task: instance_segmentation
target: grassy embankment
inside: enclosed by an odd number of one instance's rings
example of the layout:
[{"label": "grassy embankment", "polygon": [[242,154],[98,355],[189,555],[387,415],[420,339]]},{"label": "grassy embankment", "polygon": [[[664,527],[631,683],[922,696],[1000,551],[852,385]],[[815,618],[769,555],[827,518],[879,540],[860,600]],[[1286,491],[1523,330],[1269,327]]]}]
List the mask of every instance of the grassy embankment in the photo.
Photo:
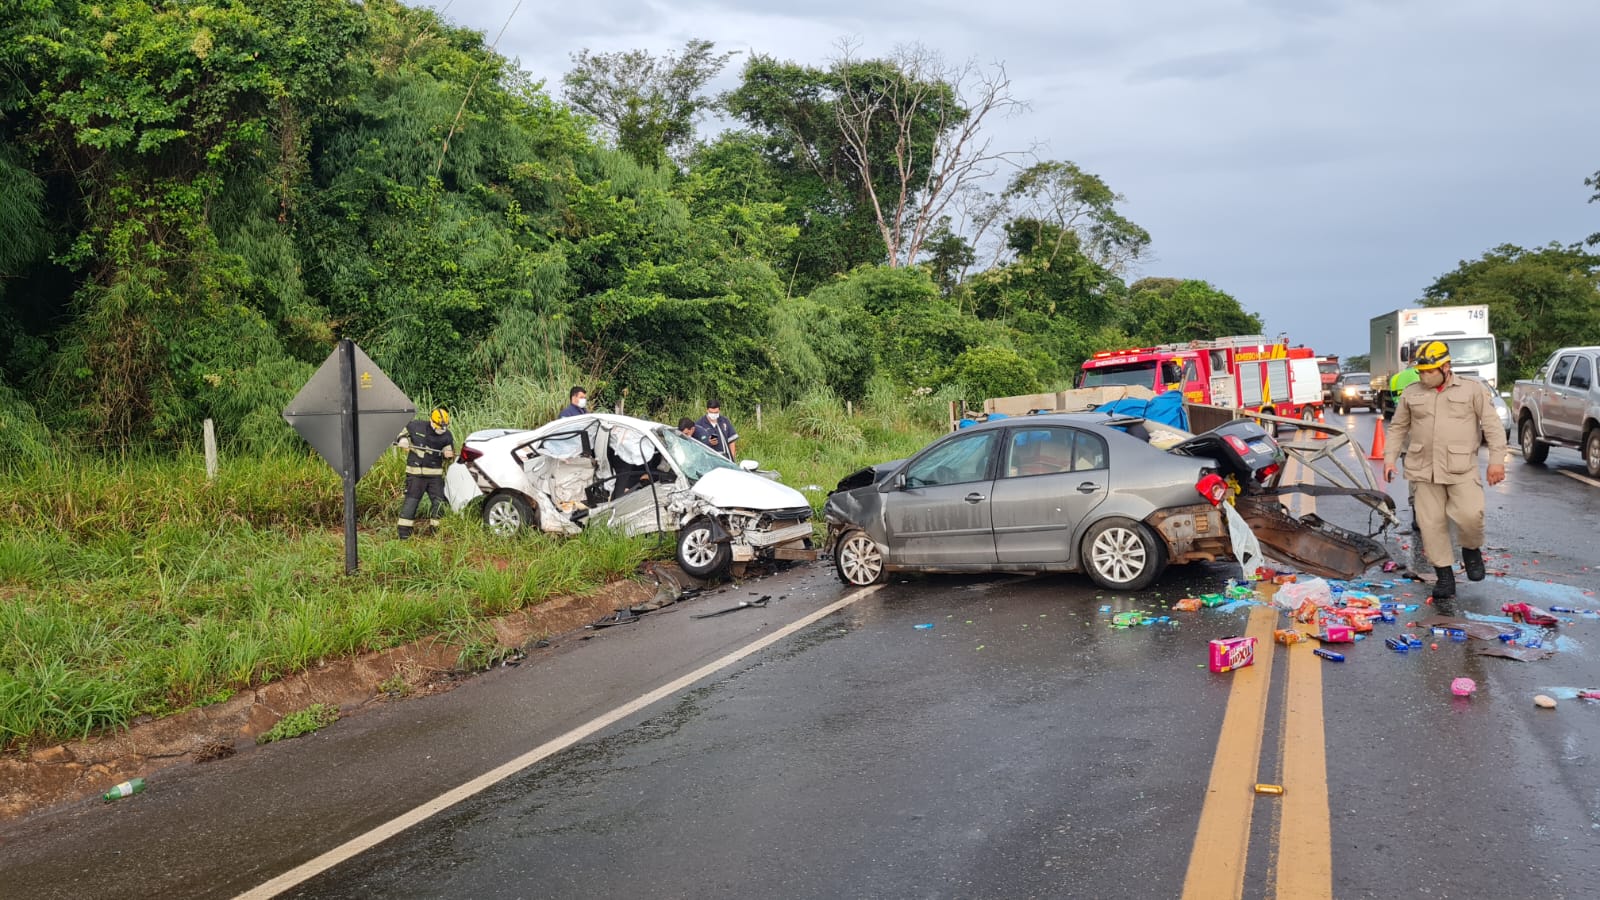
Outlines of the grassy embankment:
[{"label": "grassy embankment", "polygon": [[[16,751],[221,701],[239,691],[331,659],[438,635],[464,647],[462,666],[486,665],[499,653],[487,619],[560,595],[582,592],[633,572],[646,558],[671,556],[671,541],[652,536],[631,539],[597,530],[565,539],[539,533],[504,542],[485,534],[476,516],[447,516],[438,534],[401,543],[392,536],[403,481],[402,460],[389,453],[359,485],[361,571],[343,575],[342,489],[321,459],[301,454],[224,459],[218,479],[208,484],[199,455],[119,460],[59,454],[42,466],[0,477],[0,746]],[[752,418],[740,421],[742,454],[778,470],[790,486],[820,485],[806,494],[817,509],[837,479],[866,463],[907,455],[939,432],[938,404],[928,401],[879,404],[875,412],[849,417],[826,397],[766,416],[760,430]],[[507,420],[458,421],[457,436]]]}]

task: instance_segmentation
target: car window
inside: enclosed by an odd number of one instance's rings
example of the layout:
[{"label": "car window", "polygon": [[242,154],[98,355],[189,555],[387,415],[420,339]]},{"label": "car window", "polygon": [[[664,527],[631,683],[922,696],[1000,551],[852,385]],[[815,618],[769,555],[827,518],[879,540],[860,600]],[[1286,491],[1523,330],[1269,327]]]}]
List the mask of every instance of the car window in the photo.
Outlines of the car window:
[{"label": "car window", "polygon": [[992,449],[996,441],[997,431],[985,431],[950,440],[935,447],[911,463],[906,469],[905,480],[906,487],[918,487],[964,483],[983,480],[987,478]]},{"label": "car window", "polygon": [[1108,468],[1108,455],[1106,442],[1100,436],[1087,432],[1075,431],[1073,458],[1073,471],[1084,471]]},{"label": "car window", "polygon": [[1013,431],[1008,446],[1008,456],[1005,471],[1007,477],[1023,477],[1035,475],[1057,474],[1072,471],[1073,432],[1063,428],[1035,428]]},{"label": "car window", "polygon": [[1572,356],[1568,355],[1560,357],[1557,362],[1550,378],[1551,385],[1564,385],[1570,372],[1573,360]]},{"label": "car window", "polygon": [[713,469],[723,468],[738,470],[739,466],[698,441],[685,437],[675,429],[660,427],[655,432],[657,437],[665,446],[677,467],[690,482],[698,481]]},{"label": "car window", "polygon": [[1199,381],[1199,372],[1196,362],[1192,359],[1187,359],[1184,364],[1184,379],[1186,383]]},{"label": "car window", "polygon": [[1577,356],[1569,377],[1568,386],[1578,390],[1588,390],[1592,383],[1592,365],[1590,359],[1585,356]]}]

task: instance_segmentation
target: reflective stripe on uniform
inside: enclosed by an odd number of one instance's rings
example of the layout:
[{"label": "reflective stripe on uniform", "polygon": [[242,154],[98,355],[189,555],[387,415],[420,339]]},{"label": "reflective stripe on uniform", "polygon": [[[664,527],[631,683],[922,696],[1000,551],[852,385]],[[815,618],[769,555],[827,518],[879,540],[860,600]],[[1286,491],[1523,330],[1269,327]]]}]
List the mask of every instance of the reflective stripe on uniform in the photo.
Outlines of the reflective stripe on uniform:
[{"label": "reflective stripe on uniform", "polygon": [[397,523],[399,527],[411,527],[415,524],[413,519],[405,518],[400,518]]},{"label": "reflective stripe on uniform", "polygon": [[406,474],[413,475],[431,476],[444,474],[443,468],[435,467],[406,466]]}]

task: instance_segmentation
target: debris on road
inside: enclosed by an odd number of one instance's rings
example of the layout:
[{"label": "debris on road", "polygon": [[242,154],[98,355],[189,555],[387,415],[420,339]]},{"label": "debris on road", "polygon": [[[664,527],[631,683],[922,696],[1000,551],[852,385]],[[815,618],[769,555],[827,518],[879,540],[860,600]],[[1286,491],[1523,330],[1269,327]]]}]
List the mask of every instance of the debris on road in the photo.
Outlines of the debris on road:
[{"label": "debris on road", "polygon": [[1464,697],[1471,696],[1477,689],[1477,684],[1472,678],[1464,677],[1459,677],[1452,680],[1450,687],[1453,694],[1459,697]]},{"label": "debris on road", "polygon": [[1536,706],[1546,709],[1554,709],[1557,705],[1557,701],[1553,698],[1543,694],[1534,695],[1533,699]]},{"label": "debris on road", "polygon": [[1216,639],[1209,641],[1209,665],[1211,672],[1224,673],[1248,666],[1254,665],[1256,638],[1251,636]]},{"label": "debris on road", "polygon": [[702,619],[715,617],[751,608],[765,608],[771,600],[771,595],[764,595],[755,600],[740,600],[736,605],[709,612],[691,615],[691,619]]},{"label": "debris on road", "polygon": [[1254,789],[1255,793],[1265,795],[1282,795],[1286,792],[1282,785],[1270,784],[1255,784]]}]

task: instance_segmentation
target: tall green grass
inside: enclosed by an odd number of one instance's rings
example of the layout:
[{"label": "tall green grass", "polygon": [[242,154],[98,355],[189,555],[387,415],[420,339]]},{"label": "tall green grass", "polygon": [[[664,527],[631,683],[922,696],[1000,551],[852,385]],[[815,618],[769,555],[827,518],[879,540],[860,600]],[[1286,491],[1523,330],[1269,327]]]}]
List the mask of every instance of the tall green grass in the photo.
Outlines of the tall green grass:
[{"label": "tall green grass", "polygon": [[[0,747],[14,751],[223,700],[236,692],[333,659],[428,637],[448,638],[463,647],[462,665],[488,665],[507,650],[497,646],[487,619],[560,595],[585,592],[635,571],[646,559],[671,557],[672,541],[655,536],[628,538],[598,529],[570,538],[530,533],[510,542],[489,536],[475,516],[446,516],[438,533],[403,542],[392,537],[403,484],[403,459],[388,453],[358,485],[361,569],[354,577],[343,574],[343,494],[338,478],[311,453],[258,458],[225,456],[218,480],[208,483],[198,454],[146,459],[89,457],[56,452],[33,467],[0,474]],[[836,480],[863,465],[910,454],[943,430],[937,400],[880,390],[850,414],[836,397],[814,394],[757,422],[748,414],[740,421],[741,453],[781,472],[785,483],[802,488],[818,510]],[[457,415],[478,427],[539,424],[489,418],[536,410],[552,399],[532,385],[523,399],[500,397],[502,408]]]}]

